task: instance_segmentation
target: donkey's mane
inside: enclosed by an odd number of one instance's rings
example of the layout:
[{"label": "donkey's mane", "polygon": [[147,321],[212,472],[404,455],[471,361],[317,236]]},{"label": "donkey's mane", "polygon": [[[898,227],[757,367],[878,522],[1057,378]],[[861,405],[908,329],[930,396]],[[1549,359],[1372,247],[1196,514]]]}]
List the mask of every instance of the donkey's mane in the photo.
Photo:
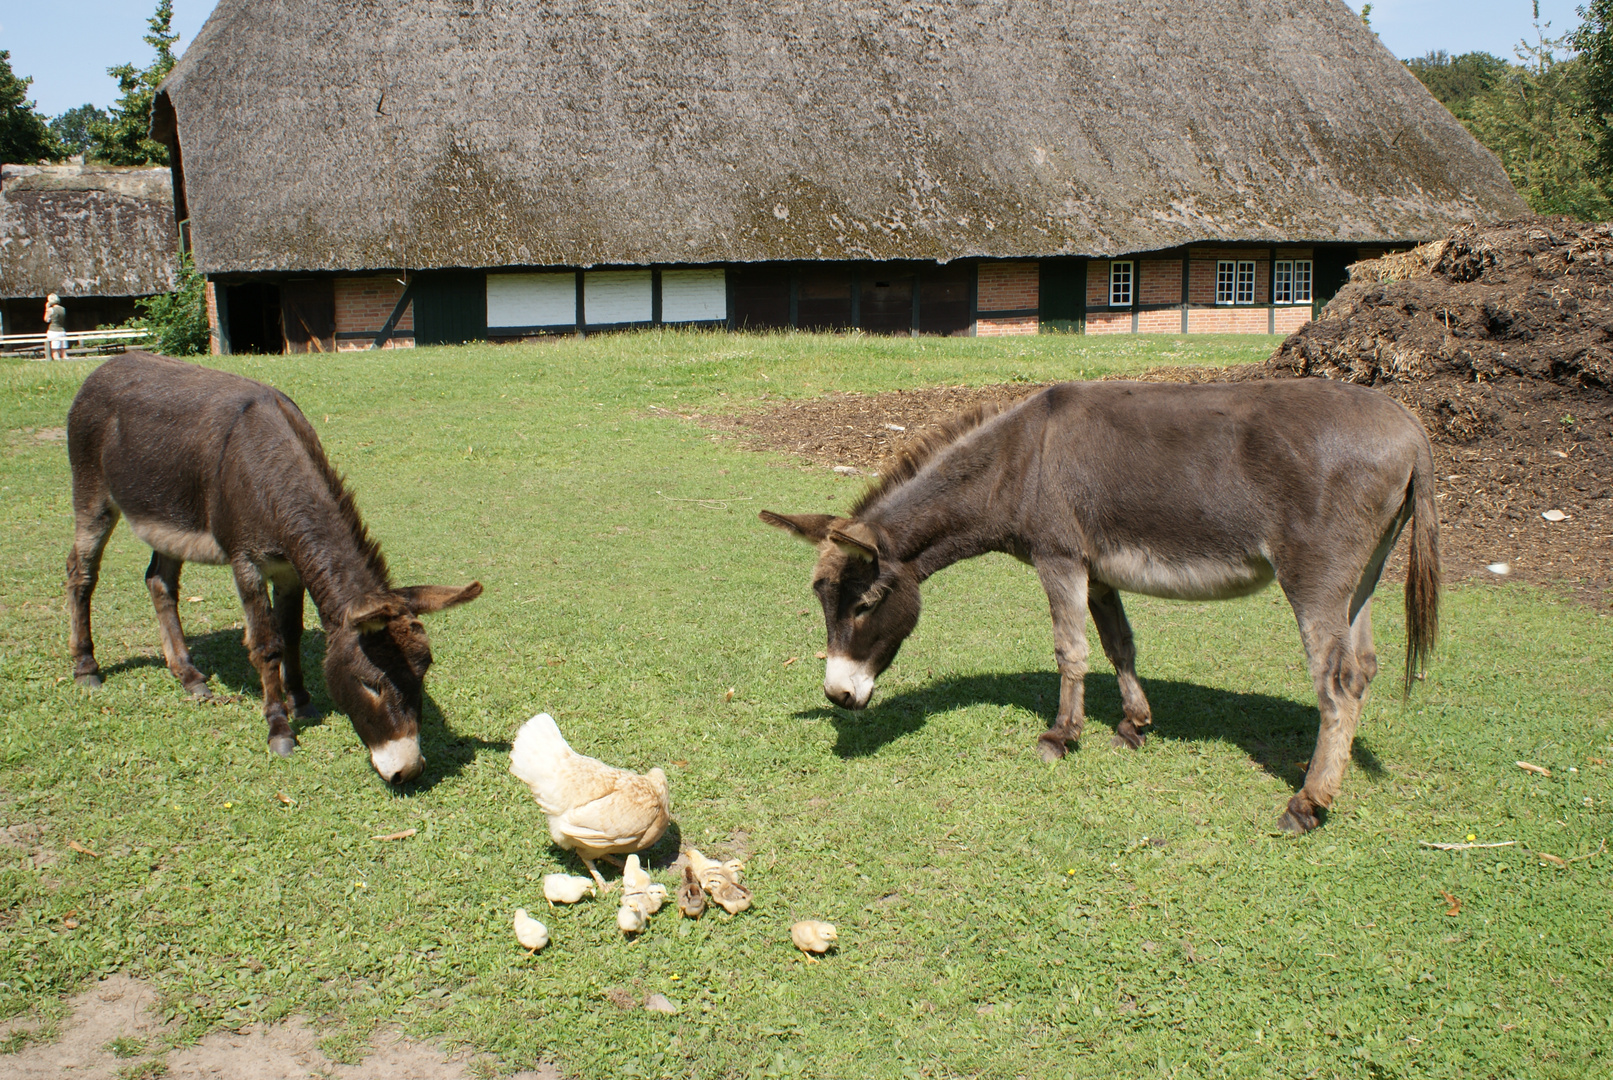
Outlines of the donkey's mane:
[{"label": "donkey's mane", "polygon": [[330,463],[310,423],[290,399],[277,394],[279,406],[336,503],[338,513],[369,568],[387,588],[391,588],[390,572],[379,544],[371,537],[357,507],[355,498],[342,475]]},{"label": "donkey's mane", "polygon": [[867,489],[851,509],[851,516],[856,518],[886,495],[912,479],[933,459],[961,438],[1019,403],[1021,399],[1007,402],[987,402],[952,417],[938,425],[921,433],[903,447],[896,456],[881,464],[878,477]]}]

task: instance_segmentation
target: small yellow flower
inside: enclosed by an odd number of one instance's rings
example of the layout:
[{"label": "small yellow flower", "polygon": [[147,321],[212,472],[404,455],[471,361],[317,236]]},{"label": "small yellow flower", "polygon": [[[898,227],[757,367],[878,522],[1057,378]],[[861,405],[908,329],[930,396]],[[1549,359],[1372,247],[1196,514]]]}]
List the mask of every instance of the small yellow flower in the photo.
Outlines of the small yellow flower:
[{"label": "small yellow flower", "polygon": [[1070,868],[1066,870],[1066,876],[1074,876],[1076,872],[1075,868]]},{"label": "small yellow flower", "polygon": [[367,889],[367,883],[362,881],[355,881],[353,884],[355,888],[362,889]]},{"label": "small yellow flower", "polygon": [[233,802],[226,802],[222,804],[224,809],[229,810],[233,808]]},{"label": "small yellow flower", "polygon": [[677,980],[681,977],[679,975],[674,973],[668,977],[672,980]]},{"label": "small yellow flower", "polygon": [[1470,833],[1465,837],[1468,842],[1472,842],[1476,840],[1476,834]]}]

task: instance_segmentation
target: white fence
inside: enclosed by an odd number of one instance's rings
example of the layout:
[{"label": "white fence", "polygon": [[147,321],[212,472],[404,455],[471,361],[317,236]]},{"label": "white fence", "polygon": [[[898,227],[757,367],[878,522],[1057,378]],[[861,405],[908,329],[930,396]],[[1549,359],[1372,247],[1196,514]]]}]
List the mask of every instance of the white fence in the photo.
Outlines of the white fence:
[{"label": "white fence", "polygon": [[[97,349],[120,342],[133,342],[150,336],[152,332],[144,328],[127,328],[123,329],[80,331],[66,331],[68,349],[90,350]],[[0,335],[0,351],[45,355],[46,333]]]}]

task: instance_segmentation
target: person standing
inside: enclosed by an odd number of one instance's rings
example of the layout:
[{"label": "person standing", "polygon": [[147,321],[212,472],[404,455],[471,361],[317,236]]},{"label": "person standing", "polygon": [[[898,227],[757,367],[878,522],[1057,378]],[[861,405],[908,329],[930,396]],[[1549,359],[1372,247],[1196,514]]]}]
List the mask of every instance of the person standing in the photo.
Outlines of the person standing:
[{"label": "person standing", "polygon": [[57,294],[52,293],[47,297],[44,318],[48,325],[46,335],[47,359],[67,359],[67,335],[65,329],[66,311]]}]

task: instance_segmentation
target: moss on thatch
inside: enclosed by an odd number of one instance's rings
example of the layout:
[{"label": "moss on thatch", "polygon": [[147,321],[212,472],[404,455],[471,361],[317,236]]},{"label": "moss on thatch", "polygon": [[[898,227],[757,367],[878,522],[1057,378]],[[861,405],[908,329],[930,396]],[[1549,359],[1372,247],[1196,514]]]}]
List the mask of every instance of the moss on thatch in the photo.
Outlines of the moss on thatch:
[{"label": "moss on thatch", "polygon": [[178,132],[198,265],[207,272],[561,264],[1114,255],[1201,241],[1378,242],[1431,238],[1457,222],[1525,212],[1501,168],[1338,0],[1295,0],[1278,6],[1211,0],[1037,1],[924,4],[894,0],[699,4],[676,0],[398,0],[336,5],[310,0],[222,0],[165,85],[157,113]]}]

